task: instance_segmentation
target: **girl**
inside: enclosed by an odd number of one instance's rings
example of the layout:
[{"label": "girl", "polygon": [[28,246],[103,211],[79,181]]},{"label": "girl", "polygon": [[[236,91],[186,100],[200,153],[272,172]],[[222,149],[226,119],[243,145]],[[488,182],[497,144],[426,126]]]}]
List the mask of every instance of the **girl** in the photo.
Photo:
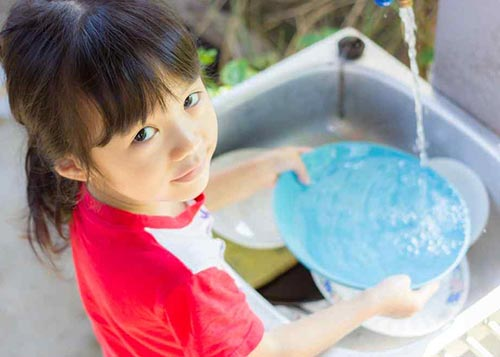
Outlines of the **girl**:
[{"label": "girl", "polygon": [[[218,140],[216,116],[200,76],[200,68],[193,39],[166,4],[159,0],[23,0],[13,7],[1,35],[1,57],[5,70],[11,110],[17,121],[26,127],[28,138],[26,163],[30,243],[50,257],[70,241],[79,292],[104,356],[310,356],[318,354],[355,328],[364,320],[378,314],[407,316],[420,309],[437,287],[433,286],[414,292],[407,276],[390,278],[351,301],[343,302],[301,320],[265,332],[261,321],[248,306],[246,297],[238,288],[222,258],[223,244],[210,236],[211,217],[205,207],[214,210],[244,198],[263,187],[272,186],[281,171],[294,170],[305,185],[309,178],[299,155],[308,148],[284,148],[276,149],[209,180],[209,165]],[[51,226],[56,227],[58,239],[48,233]]]}]

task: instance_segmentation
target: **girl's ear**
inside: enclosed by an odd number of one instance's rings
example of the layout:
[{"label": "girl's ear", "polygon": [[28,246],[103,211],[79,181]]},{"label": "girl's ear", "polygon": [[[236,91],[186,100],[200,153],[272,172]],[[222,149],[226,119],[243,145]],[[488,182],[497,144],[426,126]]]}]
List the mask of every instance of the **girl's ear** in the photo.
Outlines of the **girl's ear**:
[{"label": "girl's ear", "polygon": [[56,160],[54,167],[55,171],[61,176],[75,181],[79,181],[86,182],[87,180],[87,176],[85,171],[75,158],[71,156],[67,156],[60,159]]}]

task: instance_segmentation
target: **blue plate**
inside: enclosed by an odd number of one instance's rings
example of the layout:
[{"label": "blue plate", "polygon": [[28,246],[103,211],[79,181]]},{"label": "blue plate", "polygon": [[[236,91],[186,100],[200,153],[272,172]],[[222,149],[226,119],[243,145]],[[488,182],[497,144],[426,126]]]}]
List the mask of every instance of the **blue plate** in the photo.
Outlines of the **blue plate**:
[{"label": "blue plate", "polygon": [[417,288],[427,283],[440,278],[456,267],[466,252],[470,235],[470,223],[467,208],[464,201],[453,187],[433,170],[422,166],[416,157],[392,148],[371,143],[353,142],[345,142],[320,147],[302,156],[312,179],[311,186],[303,186],[292,171],[281,174],[274,191],[274,207],[278,228],[287,246],[298,259],[310,269],[340,284],[359,289],[371,287],[390,275],[407,274],[412,278],[412,287]]}]

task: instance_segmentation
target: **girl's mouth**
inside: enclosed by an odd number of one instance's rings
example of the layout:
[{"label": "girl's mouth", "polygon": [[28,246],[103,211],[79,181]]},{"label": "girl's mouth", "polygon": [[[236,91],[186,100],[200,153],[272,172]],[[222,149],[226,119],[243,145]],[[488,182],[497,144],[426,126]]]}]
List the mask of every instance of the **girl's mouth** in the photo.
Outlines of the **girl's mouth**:
[{"label": "girl's mouth", "polygon": [[201,174],[204,168],[206,159],[204,159],[200,164],[191,169],[187,172],[181,176],[171,181],[172,182],[189,182],[193,180]]}]

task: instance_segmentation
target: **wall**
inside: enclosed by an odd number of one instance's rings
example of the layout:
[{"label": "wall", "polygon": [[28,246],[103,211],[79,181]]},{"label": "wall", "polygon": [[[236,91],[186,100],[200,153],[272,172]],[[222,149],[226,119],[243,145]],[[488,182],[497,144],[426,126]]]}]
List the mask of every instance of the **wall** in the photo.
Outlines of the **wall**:
[{"label": "wall", "polygon": [[500,25],[499,17],[500,11],[500,0],[439,0],[438,24],[436,33],[435,56],[435,61],[432,72],[432,83],[435,88],[478,119],[495,132],[500,135]]}]

